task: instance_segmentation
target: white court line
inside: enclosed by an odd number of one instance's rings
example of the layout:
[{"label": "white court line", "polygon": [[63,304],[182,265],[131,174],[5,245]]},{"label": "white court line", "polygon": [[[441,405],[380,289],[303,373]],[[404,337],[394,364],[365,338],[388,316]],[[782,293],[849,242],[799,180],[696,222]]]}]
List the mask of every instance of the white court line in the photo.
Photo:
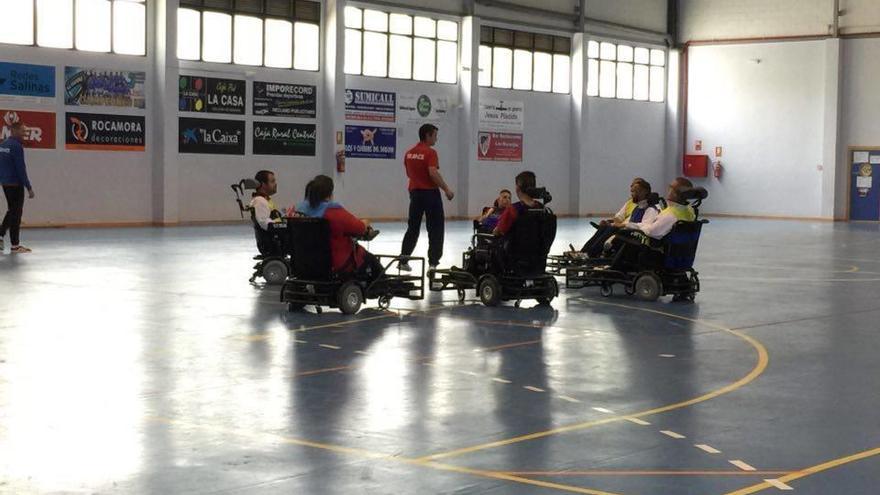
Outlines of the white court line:
[{"label": "white court line", "polygon": [[524,389],[529,390],[535,392],[543,393],[546,390],[537,387],[529,386],[523,386]]},{"label": "white court line", "polygon": [[728,462],[744,471],[754,471],[757,469],[752,466],[748,464],[741,460],[729,460]]},{"label": "white court line", "polygon": [[559,395],[558,398],[569,402],[576,403],[580,403],[581,401],[577,399],[573,398],[569,396],[563,395]]},{"label": "white court line", "polygon": [[307,341],[298,339],[294,339],[295,344],[296,343],[302,344],[306,344],[309,342]]},{"label": "white court line", "polygon": [[671,354],[659,354],[659,357],[666,358],[672,358],[676,357],[675,355]]},{"label": "white court line", "polygon": [[790,486],[777,479],[764,479],[765,482],[780,490],[786,491],[795,490]]},{"label": "white court line", "polygon": [[365,351],[359,350],[355,350],[357,351],[353,351],[357,354],[365,355],[369,355],[369,353]]},{"label": "white court line", "polygon": [[643,426],[647,426],[652,424],[648,422],[637,418],[632,418],[628,417],[624,419],[635,424]]},{"label": "white court line", "polygon": [[590,409],[593,409],[595,411],[608,414],[614,414],[613,411],[610,410],[605,408],[599,407],[593,407]]},{"label": "white court line", "polygon": [[676,432],[668,430],[661,430],[660,433],[661,433],[675,439],[682,439],[687,437]]},{"label": "white court line", "polygon": [[327,344],[319,344],[319,346],[325,348],[335,350],[340,350],[341,348],[341,347],[333,345]]},{"label": "white court line", "polygon": [[493,377],[492,380],[499,383],[508,384],[512,383],[511,381],[501,378]]},{"label": "white court line", "polygon": [[722,452],[706,444],[695,444],[694,446],[699,449],[704,451],[710,454],[718,454]]}]

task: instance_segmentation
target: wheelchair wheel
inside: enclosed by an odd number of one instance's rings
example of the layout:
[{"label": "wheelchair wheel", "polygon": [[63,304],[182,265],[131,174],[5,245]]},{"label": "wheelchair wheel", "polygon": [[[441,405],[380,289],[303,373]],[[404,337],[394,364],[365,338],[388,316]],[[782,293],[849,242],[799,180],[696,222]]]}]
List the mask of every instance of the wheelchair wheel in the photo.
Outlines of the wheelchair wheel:
[{"label": "wheelchair wheel", "polygon": [[646,301],[656,301],[662,293],[662,287],[660,279],[653,273],[649,272],[644,272],[636,277],[634,285],[636,297],[641,300]]},{"label": "wheelchair wheel", "polygon": [[304,310],[305,304],[301,303],[297,303],[289,302],[287,306],[288,312],[296,312]]},{"label": "wheelchair wheel", "polygon": [[486,306],[497,306],[501,300],[501,287],[496,277],[492,275],[486,275],[481,278],[478,284],[478,292],[481,302]]},{"label": "wheelchair wheel", "polygon": [[549,306],[552,301],[558,294],[558,285],[555,278],[551,278],[547,290],[547,295],[544,297],[537,298],[539,305],[544,306]]},{"label": "wheelchair wheel", "polygon": [[351,281],[344,284],[339,290],[337,294],[337,298],[338,306],[344,314],[354,314],[359,310],[363,301],[363,295],[361,289],[355,282]]},{"label": "wheelchair wheel", "polygon": [[603,297],[609,297],[613,295],[613,287],[612,285],[607,283],[603,283],[600,288],[600,295]]},{"label": "wheelchair wheel", "polygon": [[391,301],[392,297],[388,295],[382,295],[384,296],[380,296],[378,300],[378,304],[379,308],[383,310],[387,310],[390,306]]},{"label": "wheelchair wheel", "polygon": [[459,304],[463,304],[465,301],[466,294],[464,289],[457,289],[457,295]]},{"label": "wheelchair wheel", "polygon": [[266,281],[267,284],[272,285],[280,285],[286,280],[288,273],[287,266],[281,259],[273,259],[264,263],[262,267],[262,276]]}]

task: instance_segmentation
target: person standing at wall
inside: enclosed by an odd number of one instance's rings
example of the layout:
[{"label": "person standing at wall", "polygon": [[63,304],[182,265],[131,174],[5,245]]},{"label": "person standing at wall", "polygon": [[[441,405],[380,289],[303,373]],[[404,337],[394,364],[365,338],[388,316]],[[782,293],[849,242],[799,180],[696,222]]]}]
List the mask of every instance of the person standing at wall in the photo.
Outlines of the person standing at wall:
[{"label": "person standing at wall", "polygon": [[[410,198],[408,225],[401,247],[401,257],[409,257],[414,250],[418,240],[423,215],[425,216],[429,242],[428,258],[430,270],[436,268],[442,256],[444,239],[444,213],[440,189],[450,202],[454,197],[454,193],[444,180],[439,171],[439,161],[437,152],[432,148],[438,137],[438,128],[430,124],[424,124],[419,129],[420,142],[406,152],[404,162],[409,182],[408,187]],[[399,268],[404,271],[411,271],[409,263],[402,263]]]},{"label": "person standing at wall", "polygon": [[23,140],[27,130],[21,122],[17,122],[11,125],[11,136],[0,144],[0,180],[7,202],[8,208],[0,229],[0,243],[1,245],[8,229],[10,234],[11,248],[11,253],[30,253],[30,249],[20,244],[20,229],[26,190],[30,199],[36,197],[28,177],[24,157]]}]

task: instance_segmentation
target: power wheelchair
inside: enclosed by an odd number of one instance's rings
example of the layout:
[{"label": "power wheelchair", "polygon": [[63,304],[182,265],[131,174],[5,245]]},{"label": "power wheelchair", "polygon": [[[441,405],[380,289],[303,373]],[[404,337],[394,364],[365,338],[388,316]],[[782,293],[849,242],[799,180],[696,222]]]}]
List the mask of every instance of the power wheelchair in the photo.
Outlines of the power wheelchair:
[{"label": "power wheelchair", "polygon": [[253,266],[254,271],[248,282],[254,283],[257,277],[261,277],[270,285],[279,285],[283,283],[290,272],[290,259],[284,245],[286,238],[286,223],[275,223],[269,224],[269,230],[262,229],[256,218],[254,210],[249,204],[244,202],[245,191],[256,190],[259,185],[255,180],[246,178],[237,183],[230,186],[235,195],[235,200],[239,207],[240,213],[243,219],[246,212],[249,215],[254,231],[258,254],[252,258],[258,262]]},{"label": "power wheelchair", "polygon": [[[408,262],[417,261],[421,275],[403,275],[399,269],[393,271],[392,267],[404,260],[400,256],[376,255],[382,265],[382,272],[372,278],[356,271],[340,273],[331,270],[330,231],[328,221],[322,218],[300,217],[288,217],[287,222],[287,236],[286,245],[290,248],[291,272],[282,286],[280,300],[288,305],[288,311],[297,311],[308,305],[315,306],[317,312],[322,313],[322,306],[340,309],[344,314],[355,314],[367,299],[378,299],[379,308],[387,309],[393,297],[399,297],[414,300],[424,300],[424,258],[408,257]],[[352,238],[352,261],[359,239],[369,241],[379,234],[378,230],[369,229],[365,235],[359,238]]]},{"label": "power wheelchair", "polygon": [[[482,303],[487,306],[496,306],[502,301],[515,300],[517,308],[523,299],[534,299],[543,305],[548,305],[558,294],[558,286],[554,276],[545,272],[547,254],[555,238],[557,222],[555,214],[546,206],[526,210],[520,215],[507,235],[499,237],[492,234],[479,232],[479,223],[474,223],[475,232],[472,237],[471,246],[462,256],[462,267],[428,271],[429,289],[433,291],[457,290],[459,302],[464,302],[466,289],[475,289]],[[543,200],[545,205],[552,199],[543,187],[530,192],[530,196]]]},{"label": "power wheelchair", "polygon": [[599,285],[602,297],[611,297],[614,285],[622,285],[626,293],[645,301],[654,301],[665,295],[673,295],[673,301],[693,301],[700,288],[699,274],[693,267],[702,227],[709,220],[699,219],[699,207],[708,194],[704,188],[694,188],[682,193],[683,199],[689,202],[696,215],[694,221],[678,221],[668,235],[659,240],[655,240],[636,230],[624,229],[616,234],[620,247],[611,258],[590,260],[578,266],[568,266],[565,270],[566,288],[575,289]]}]

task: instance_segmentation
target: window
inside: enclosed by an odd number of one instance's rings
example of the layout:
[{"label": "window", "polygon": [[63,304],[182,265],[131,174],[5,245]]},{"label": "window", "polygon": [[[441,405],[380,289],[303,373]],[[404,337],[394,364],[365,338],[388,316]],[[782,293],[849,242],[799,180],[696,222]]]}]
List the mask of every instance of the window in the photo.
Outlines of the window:
[{"label": "window", "polygon": [[146,13],[145,0],[0,0],[0,9],[3,13],[3,27],[0,31],[0,43],[5,43],[98,52],[110,52],[128,55],[146,55]]},{"label": "window", "polygon": [[180,0],[178,9],[177,44],[178,59],[314,71],[319,70],[320,58],[320,3],[307,0]]},{"label": "window", "polygon": [[661,102],[665,100],[666,50],[654,49],[590,40],[587,49],[587,95],[606,98],[629,99],[641,101]]},{"label": "window", "polygon": [[571,45],[570,38],[523,32],[485,26],[481,28],[481,42],[479,50],[479,70],[478,85],[497,88],[562,93],[570,93],[570,55]]},{"label": "window", "polygon": [[389,13],[373,9],[363,9],[347,5],[345,9],[345,59],[344,72],[348,74],[445,83],[457,83],[458,51],[458,24],[454,22],[398,13]]}]

